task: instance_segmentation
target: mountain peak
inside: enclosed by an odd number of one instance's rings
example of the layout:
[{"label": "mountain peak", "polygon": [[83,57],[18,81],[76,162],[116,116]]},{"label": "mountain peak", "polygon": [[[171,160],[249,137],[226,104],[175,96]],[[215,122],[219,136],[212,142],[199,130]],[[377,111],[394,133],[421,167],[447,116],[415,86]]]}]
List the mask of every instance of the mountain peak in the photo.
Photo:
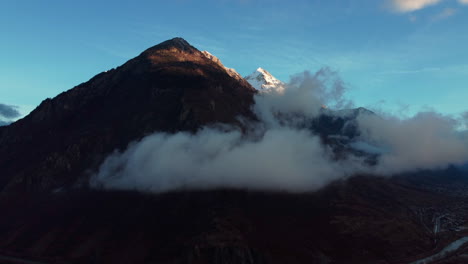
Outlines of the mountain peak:
[{"label": "mountain peak", "polygon": [[266,70],[260,67],[259,67],[251,74],[245,77],[245,81],[246,80],[255,88],[260,91],[271,91],[273,90],[278,92],[282,92],[285,88],[285,84],[281,81],[277,79],[270,73]]},{"label": "mountain peak", "polygon": [[326,110],[332,115],[344,118],[357,118],[358,116],[365,115],[374,115],[375,113],[363,107],[357,107],[359,108],[344,109],[338,110],[332,111],[334,110]]},{"label": "mountain peak", "polygon": [[168,40],[149,48],[142,53],[141,55],[143,56],[150,57],[154,55],[166,55],[172,53],[184,53],[193,54],[199,52],[196,48],[189,44],[185,39],[178,37]]},{"label": "mountain peak", "polygon": [[163,42],[148,49],[149,50],[156,50],[173,48],[177,48],[177,49],[185,51],[194,50],[195,48],[189,44],[186,40],[180,37],[176,37],[176,38],[171,39]]}]

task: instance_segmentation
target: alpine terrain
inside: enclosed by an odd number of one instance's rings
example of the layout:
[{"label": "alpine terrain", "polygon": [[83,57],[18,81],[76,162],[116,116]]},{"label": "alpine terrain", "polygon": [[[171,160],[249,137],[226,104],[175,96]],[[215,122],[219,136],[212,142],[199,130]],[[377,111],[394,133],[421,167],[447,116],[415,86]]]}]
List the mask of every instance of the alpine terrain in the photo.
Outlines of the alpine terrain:
[{"label": "alpine terrain", "polygon": [[[170,141],[182,149],[188,149],[191,145],[178,140],[183,137],[196,141],[207,126],[240,137],[233,142],[247,142],[244,163],[234,163],[235,167],[251,167],[255,170],[275,164],[257,162],[255,150],[247,148],[269,133],[263,130],[262,118],[254,106],[257,98],[268,92],[286,93],[288,86],[261,68],[243,79],[235,70],[225,67],[218,58],[206,51],[201,52],[181,38],[174,38],[150,48],[121,66],[98,74],[91,79],[53,98],[46,99],[26,117],[0,129],[0,263],[220,263],[265,264],[304,263],[311,264],[356,263],[388,264],[407,263],[467,263],[468,178],[465,171],[454,166],[437,170],[421,170],[384,177],[374,175],[367,170],[361,170],[326,183],[323,188],[297,192],[285,190],[232,187],[225,185],[215,188],[180,188],[165,192],[153,193],[151,188],[103,188],[92,183],[93,178],[113,155],[125,152],[155,133],[165,142]],[[363,162],[363,168],[371,168],[379,162],[379,153],[370,151],[361,139],[358,118],[377,115],[364,108],[333,110],[319,106],[318,116],[305,118],[276,112],[277,119],[300,129],[300,134],[314,137],[333,162],[340,164],[352,157]],[[185,156],[170,154],[161,142],[158,159],[165,164],[183,164]],[[218,145],[201,140],[202,150],[215,161],[219,152],[228,153],[236,146],[231,145],[214,152],[210,150]],[[195,166],[190,170],[180,165],[174,167],[174,177],[166,180],[170,183],[180,174],[196,177],[204,173]],[[129,182],[139,180],[139,173],[147,168],[137,167]],[[229,171],[217,170],[213,177],[224,177]],[[196,165],[205,163],[205,156],[196,156]],[[153,153],[153,147],[137,153]],[[288,149],[266,150],[281,153]],[[151,159],[151,155],[141,155],[141,159]],[[306,163],[309,157],[300,156]],[[291,175],[295,168],[288,168]]]}]

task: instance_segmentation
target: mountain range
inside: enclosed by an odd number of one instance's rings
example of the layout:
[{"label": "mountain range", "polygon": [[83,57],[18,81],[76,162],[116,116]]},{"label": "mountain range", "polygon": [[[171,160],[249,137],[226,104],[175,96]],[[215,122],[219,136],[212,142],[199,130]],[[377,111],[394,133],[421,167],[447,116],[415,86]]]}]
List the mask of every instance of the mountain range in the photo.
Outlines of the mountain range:
[{"label": "mountain range", "polygon": [[[146,191],[101,189],[90,185],[90,180],[110,154],[123,151],[154,133],[193,135],[207,127],[237,131],[245,137],[251,137],[252,124],[258,124],[261,118],[253,107],[257,96],[263,93],[285,93],[289,86],[261,68],[243,79],[235,70],[226,67],[212,53],[199,51],[182,38],[174,38],[150,48],[121,66],[99,74],[87,81],[53,98],[45,100],[27,116],[0,129],[0,259],[14,263],[322,263],[409,263],[435,255],[453,242],[468,235],[465,230],[468,200],[464,190],[468,190],[467,174],[453,167],[434,171],[425,170],[388,177],[382,177],[361,173],[330,182],[324,188],[307,192],[291,193],[282,191],[233,188],[183,189],[157,194]],[[369,167],[378,163],[378,154],[365,151],[357,145],[360,133],[357,120],[360,116],[376,114],[364,108],[332,110],[320,106],[319,116],[303,119],[295,125],[317,136],[322,144],[333,153],[333,159],[340,160],[350,155],[362,158]],[[467,248],[459,247],[423,263],[464,263]],[[168,161],[182,158],[168,154]]]}]

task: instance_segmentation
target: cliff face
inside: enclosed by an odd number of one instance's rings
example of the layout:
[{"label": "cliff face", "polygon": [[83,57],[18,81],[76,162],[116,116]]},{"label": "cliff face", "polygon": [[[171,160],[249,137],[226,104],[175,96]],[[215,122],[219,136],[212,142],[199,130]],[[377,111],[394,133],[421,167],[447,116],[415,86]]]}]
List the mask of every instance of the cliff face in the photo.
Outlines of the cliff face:
[{"label": "cliff face", "polygon": [[175,38],[150,48],[118,68],[98,74],[90,80],[52,99],[45,100],[27,117],[7,127],[2,128],[0,132],[0,188],[7,191],[18,190],[52,190],[58,188],[67,187],[87,181],[87,174],[99,165],[108,154],[116,149],[124,149],[130,142],[156,131],[174,132],[179,131],[195,131],[202,126],[214,123],[223,123],[243,127],[237,117],[254,118],[250,110],[255,91],[246,81],[232,77],[220,64],[214,62],[181,38]]}]

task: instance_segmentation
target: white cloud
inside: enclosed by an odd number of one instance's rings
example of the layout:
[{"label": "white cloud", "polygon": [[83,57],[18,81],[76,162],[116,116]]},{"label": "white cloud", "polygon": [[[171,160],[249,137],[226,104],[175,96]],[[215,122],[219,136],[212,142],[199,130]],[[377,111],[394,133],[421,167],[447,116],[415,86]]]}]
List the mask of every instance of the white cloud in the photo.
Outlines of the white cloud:
[{"label": "white cloud", "polygon": [[[443,0],[391,0],[391,5],[392,7],[395,11],[403,13],[410,12],[422,9],[428,6],[434,5],[439,3]],[[458,0],[460,1],[467,2],[467,0]]]},{"label": "white cloud", "polygon": [[[379,163],[375,170],[381,174],[391,174],[422,169],[437,169],[444,168],[450,164],[462,165],[468,160],[468,143],[467,138],[457,131],[457,128],[463,120],[458,120],[433,112],[423,112],[418,114],[411,118],[407,119],[401,119],[394,117],[383,118],[375,115],[364,115],[358,118],[359,127],[360,127],[364,141],[369,142],[374,146],[378,146],[382,149],[388,150],[379,159]],[[468,116],[466,113],[463,117]]]},{"label": "white cloud", "polygon": [[118,189],[135,189],[154,192],[162,192],[179,189],[207,189],[221,187],[273,190],[286,190],[296,192],[315,190],[334,180],[342,177],[347,174],[347,168],[353,167],[333,161],[327,148],[320,143],[320,139],[307,131],[288,128],[269,129],[258,139],[244,139],[241,133],[237,131],[232,131],[227,133],[212,129],[205,129],[193,135],[187,133],[167,134],[156,133],[131,146],[128,150],[122,153],[116,153],[108,158],[101,167],[98,175],[93,178],[93,186],[102,184],[104,188]]},{"label": "white cloud", "polygon": [[[429,6],[436,5],[444,1],[445,0],[386,0],[392,10],[402,13],[406,13],[416,11],[425,8]],[[455,14],[456,9],[450,8],[446,8],[440,13],[436,19],[446,18]],[[468,0],[457,0],[460,4],[464,5],[468,5]],[[410,19],[413,23],[415,21],[415,17],[410,17]]]},{"label": "white cloud", "polygon": [[380,155],[375,166],[369,167],[362,157],[349,152],[347,157],[337,159],[331,147],[323,143],[320,137],[307,128],[314,117],[319,115],[322,103],[337,108],[348,106],[347,100],[343,97],[345,88],[336,73],[328,69],[323,69],[315,73],[306,72],[293,76],[284,93],[271,92],[258,94],[255,98],[256,102],[253,109],[259,118],[258,122],[247,124],[248,128],[246,133],[224,126],[217,128],[205,128],[194,134],[183,132],[173,134],[155,133],[133,143],[125,151],[112,153],[100,167],[98,172],[91,179],[91,186],[99,188],[140,190],[157,193],[185,189],[236,188],[259,190],[272,190],[298,192],[314,191],[335,180],[362,173],[380,175],[389,175],[422,169],[442,169],[451,164],[462,165],[468,161],[468,134],[460,132],[457,128],[468,123],[468,112],[456,119],[433,112],[420,113],[411,118],[401,119],[385,115],[361,115],[356,123],[361,135],[350,146],[361,151]]}]

